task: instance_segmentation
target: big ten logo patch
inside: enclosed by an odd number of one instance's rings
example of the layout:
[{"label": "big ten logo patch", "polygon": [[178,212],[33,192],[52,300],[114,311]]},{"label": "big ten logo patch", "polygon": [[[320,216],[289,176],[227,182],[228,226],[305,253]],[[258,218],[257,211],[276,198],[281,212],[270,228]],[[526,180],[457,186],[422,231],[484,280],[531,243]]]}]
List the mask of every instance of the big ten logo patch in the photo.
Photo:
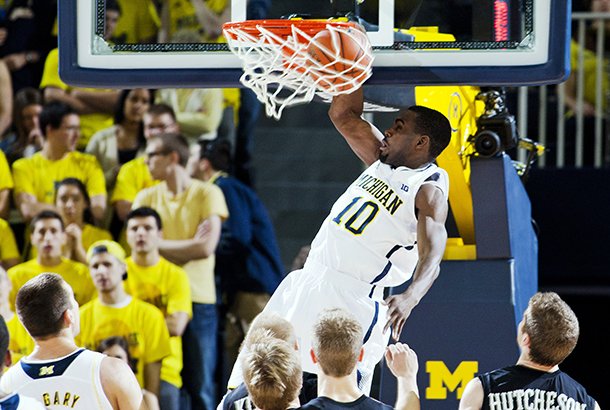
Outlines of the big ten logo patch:
[{"label": "big ten logo patch", "polygon": [[448,391],[456,393],[456,399],[460,399],[467,383],[472,379],[478,371],[478,361],[462,361],[452,373],[443,361],[426,361],[426,371],[429,375],[429,385],[426,389],[425,398],[431,400],[445,400],[448,396]]}]

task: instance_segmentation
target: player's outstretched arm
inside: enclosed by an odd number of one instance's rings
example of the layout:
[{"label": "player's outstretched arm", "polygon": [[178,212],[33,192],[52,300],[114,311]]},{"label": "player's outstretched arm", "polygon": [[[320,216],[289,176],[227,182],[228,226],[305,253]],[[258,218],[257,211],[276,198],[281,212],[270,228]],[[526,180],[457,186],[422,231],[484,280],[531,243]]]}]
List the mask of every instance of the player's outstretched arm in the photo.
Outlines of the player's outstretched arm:
[{"label": "player's outstretched arm", "polygon": [[376,129],[374,129],[372,124],[362,118],[363,108],[363,92],[361,88],[352,93],[340,95],[334,97],[329,110],[329,116],[336,128],[346,140],[354,152],[366,165],[370,165],[377,160],[379,155],[380,141],[375,135],[375,130],[382,137],[384,136]]},{"label": "player's outstretched arm", "polygon": [[483,405],[484,393],[483,388],[481,382],[478,378],[474,378],[467,384],[460,400],[459,406],[459,410],[480,410]]},{"label": "player's outstretched arm", "polygon": [[401,294],[388,297],[386,301],[388,308],[388,319],[384,328],[384,332],[391,327],[393,340],[398,340],[405,322],[413,309],[428,291],[438,276],[440,270],[439,265],[442,260],[447,240],[447,234],[445,226],[448,210],[448,203],[440,189],[430,184],[423,184],[416,196],[415,203],[418,213],[417,235],[419,259],[417,267],[413,275],[413,281],[406,291]]},{"label": "player's outstretched arm", "polygon": [[385,354],[386,364],[393,374],[397,379],[397,397],[395,407],[398,410],[420,410],[420,401],[417,383],[418,361],[416,353],[406,344],[402,343],[398,343],[387,346]]},{"label": "player's outstretched arm", "polygon": [[143,401],[142,391],[133,372],[126,363],[118,359],[110,357],[106,357],[102,360],[101,367],[101,383],[106,396],[115,410],[149,410]]}]

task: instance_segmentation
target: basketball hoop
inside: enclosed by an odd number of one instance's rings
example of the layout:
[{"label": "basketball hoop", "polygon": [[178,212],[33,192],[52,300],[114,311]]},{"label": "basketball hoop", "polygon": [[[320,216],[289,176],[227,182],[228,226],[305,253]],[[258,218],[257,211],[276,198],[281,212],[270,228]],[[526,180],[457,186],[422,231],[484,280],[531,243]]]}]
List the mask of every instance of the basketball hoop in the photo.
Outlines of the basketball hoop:
[{"label": "basketball hoop", "polygon": [[[356,90],[370,77],[373,58],[371,45],[364,31],[356,23],[318,20],[285,20],[251,20],[239,22],[231,22],[223,24],[223,32],[231,51],[241,59],[244,72],[240,79],[241,83],[254,91],[260,101],[265,104],[267,116],[280,119],[284,107],[309,102],[317,95],[328,102],[335,95],[351,93]],[[360,51],[355,59],[346,58],[314,37],[323,30],[328,30],[335,44],[337,39],[348,35],[348,40],[356,43]],[[326,60],[322,63],[311,56],[310,46],[323,51]]]}]

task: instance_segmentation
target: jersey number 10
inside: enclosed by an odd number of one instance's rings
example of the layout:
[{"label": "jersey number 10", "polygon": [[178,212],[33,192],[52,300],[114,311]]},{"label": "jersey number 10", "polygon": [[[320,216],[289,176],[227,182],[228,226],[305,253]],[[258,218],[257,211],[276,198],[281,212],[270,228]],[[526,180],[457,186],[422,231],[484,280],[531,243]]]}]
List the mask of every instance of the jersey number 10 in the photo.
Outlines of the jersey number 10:
[{"label": "jersey number 10", "polygon": [[[379,206],[375,203],[371,201],[366,201],[360,205],[360,207],[354,212],[351,215],[344,223],[344,228],[356,235],[360,235],[366,227],[375,217],[379,210]],[[342,225],[344,217],[363,197],[354,197],[352,200],[332,221],[339,225]],[[362,216],[366,214],[366,217]]]}]

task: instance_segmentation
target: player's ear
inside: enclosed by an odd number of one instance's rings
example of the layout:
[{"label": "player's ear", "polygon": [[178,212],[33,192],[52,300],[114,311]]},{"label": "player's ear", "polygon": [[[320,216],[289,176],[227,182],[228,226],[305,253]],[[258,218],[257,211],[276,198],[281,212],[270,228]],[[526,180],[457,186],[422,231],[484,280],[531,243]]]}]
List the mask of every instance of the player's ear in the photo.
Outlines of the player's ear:
[{"label": "player's ear", "polygon": [[63,316],[64,324],[66,324],[66,327],[68,327],[72,324],[73,324],[75,319],[71,309],[66,309],[64,312]]},{"label": "player's ear", "polygon": [[310,349],[310,355],[312,360],[314,364],[318,363],[318,360],[313,349],[314,348]]},{"label": "player's ear", "polygon": [[364,349],[365,348],[361,347],[360,352],[358,358],[358,362],[362,362],[364,354]]},{"label": "player's ear", "polygon": [[417,141],[417,146],[421,148],[426,148],[429,146],[430,142],[430,138],[427,134],[424,134],[420,135]]}]

